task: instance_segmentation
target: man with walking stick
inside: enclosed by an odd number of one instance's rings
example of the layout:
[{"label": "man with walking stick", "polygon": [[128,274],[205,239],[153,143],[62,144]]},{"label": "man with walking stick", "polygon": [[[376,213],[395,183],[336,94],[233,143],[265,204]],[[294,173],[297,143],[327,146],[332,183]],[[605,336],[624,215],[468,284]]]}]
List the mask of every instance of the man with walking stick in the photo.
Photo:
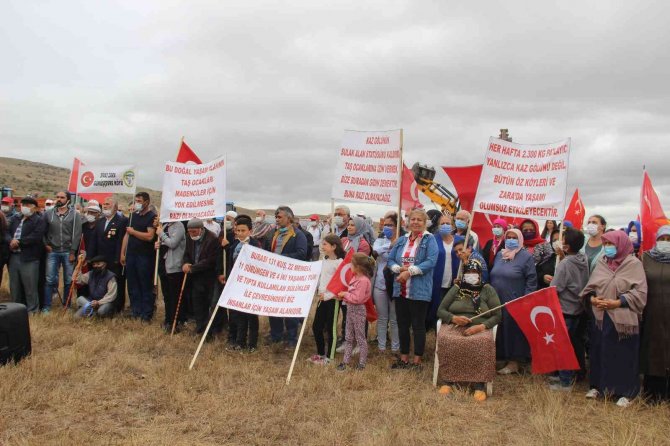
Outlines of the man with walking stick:
[{"label": "man with walking stick", "polygon": [[[196,334],[202,334],[205,330],[209,317],[210,302],[216,277],[216,265],[217,259],[220,255],[220,245],[216,236],[205,228],[202,220],[194,218],[187,223],[187,235],[182,270],[188,277],[187,283],[196,325]],[[177,308],[177,314],[181,310]]]}]

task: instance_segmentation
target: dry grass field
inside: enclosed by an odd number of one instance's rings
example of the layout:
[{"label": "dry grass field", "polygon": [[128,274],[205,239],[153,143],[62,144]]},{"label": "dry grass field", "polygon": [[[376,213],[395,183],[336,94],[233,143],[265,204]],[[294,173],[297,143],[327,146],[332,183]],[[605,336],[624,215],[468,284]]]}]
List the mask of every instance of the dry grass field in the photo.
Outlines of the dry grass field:
[{"label": "dry grass field", "polygon": [[[332,367],[318,367],[304,361],[315,350],[311,336],[306,334],[291,384],[284,386],[292,353],[263,346],[254,355],[227,352],[221,339],[205,345],[193,371],[187,368],[199,340],[191,334],[165,335],[156,320],[149,325],[125,319],[75,321],[57,312],[31,317],[33,355],[19,364],[0,367],[0,445],[60,445],[117,444],[140,445],[278,444],[357,445],[435,444],[644,445],[670,444],[670,407],[650,406],[640,401],[623,410],[612,403],[585,401],[582,388],[573,394],[549,393],[542,378],[528,375],[497,378],[493,397],[479,404],[462,392],[444,398],[431,385],[432,360],[427,361],[423,372],[389,371],[390,357],[372,353],[365,372],[338,372]],[[267,321],[261,325],[261,338],[267,331]],[[0,297],[8,298],[5,284]]]}]

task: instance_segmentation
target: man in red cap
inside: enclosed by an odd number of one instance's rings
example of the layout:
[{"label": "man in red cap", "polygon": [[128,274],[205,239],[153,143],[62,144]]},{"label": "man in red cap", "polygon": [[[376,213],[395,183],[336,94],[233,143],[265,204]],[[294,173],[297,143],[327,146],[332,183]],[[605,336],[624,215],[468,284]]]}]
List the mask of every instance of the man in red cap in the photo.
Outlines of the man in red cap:
[{"label": "man in red cap", "polygon": [[315,261],[319,259],[320,251],[319,253],[319,248],[321,241],[321,236],[322,230],[319,223],[319,217],[316,213],[310,216],[310,222],[307,230],[312,236],[313,241],[313,245],[311,248],[311,260]]},{"label": "man in red cap", "polygon": [[7,220],[7,221],[15,215],[17,214],[14,203],[14,199],[10,197],[3,197],[1,201],[1,209]]}]

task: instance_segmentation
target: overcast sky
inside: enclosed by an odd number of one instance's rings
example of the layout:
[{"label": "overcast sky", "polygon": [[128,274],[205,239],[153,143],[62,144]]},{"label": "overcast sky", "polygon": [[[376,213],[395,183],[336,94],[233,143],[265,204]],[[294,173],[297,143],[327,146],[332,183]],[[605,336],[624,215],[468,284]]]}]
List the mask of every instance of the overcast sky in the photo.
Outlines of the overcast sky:
[{"label": "overcast sky", "polygon": [[[300,213],[329,211],[335,161],[344,129],[404,129],[405,156],[409,165],[416,161],[436,166],[481,164],[489,137],[506,127],[516,142],[543,143],[573,137],[568,196],[579,186],[588,213],[602,212],[613,224],[622,225],[638,214],[642,167],[644,163],[664,204],[669,208],[670,94],[670,5],[666,2],[597,1],[529,2],[313,1],[11,1],[3,2],[0,36],[0,154],[69,167],[75,155],[89,164],[137,162],[139,183],[160,190],[162,162],[175,157],[181,135],[205,161],[226,153],[229,161],[227,198],[247,207],[272,207],[287,203]],[[364,210],[378,217],[384,209],[351,203],[352,211]],[[451,187],[445,174],[436,179]]]}]

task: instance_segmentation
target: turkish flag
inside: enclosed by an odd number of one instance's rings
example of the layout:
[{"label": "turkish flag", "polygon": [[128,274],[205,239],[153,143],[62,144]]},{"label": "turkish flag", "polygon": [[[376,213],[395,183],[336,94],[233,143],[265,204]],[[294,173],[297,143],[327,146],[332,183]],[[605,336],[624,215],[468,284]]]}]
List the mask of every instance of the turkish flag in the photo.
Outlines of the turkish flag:
[{"label": "turkish flag", "polygon": [[73,166],[71,171],[69,180],[68,185],[68,191],[78,195],[82,198],[86,200],[96,200],[100,203],[103,203],[105,199],[112,196],[112,193],[83,193],[79,194],[77,184],[78,186],[79,171],[81,166],[85,164],[75,157],[73,161]]},{"label": "turkish flag", "polygon": [[575,229],[581,229],[583,225],[585,213],[585,208],[580,196],[578,188],[576,189],[571,200],[565,215],[564,221],[570,221]]},{"label": "turkish flag", "polygon": [[[351,268],[351,261],[355,252],[352,248],[347,254],[336,270],[331,280],[327,285],[326,289],[336,295],[343,291],[347,291],[350,283],[354,276],[354,274]],[[366,318],[368,322],[373,322],[377,320],[378,316],[373,302],[370,297],[365,303],[366,311]]]},{"label": "turkish flag", "polygon": [[641,192],[640,213],[640,221],[642,228],[642,251],[647,251],[653,248],[655,244],[657,231],[662,226],[670,223],[664,212],[660,202],[651,182],[649,175],[644,171],[642,188]]},{"label": "turkish flag", "polygon": [[423,206],[419,200],[419,190],[412,171],[403,162],[403,171],[401,197],[401,209],[407,211],[416,208],[423,208]]},{"label": "turkish flag", "polygon": [[[460,208],[472,212],[472,210],[482,171],[483,165],[479,165],[460,167],[442,167],[451,180],[453,184],[460,203]],[[472,229],[479,237],[480,247],[483,247],[492,238],[492,222],[498,216],[476,212],[473,219]]]},{"label": "turkish flag", "polygon": [[189,146],[185,143],[183,139],[182,140],[181,145],[177,155],[176,162],[181,163],[186,163],[190,161],[196,164],[202,164],[202,162],[199,158]]},{"label": "turkish flag", "polygon": [[523,332],[531,348],[532,366],[532,374],[542,374],[560,370],[576,370],[580,368],[572,346],[562,313],[555,287],[548,287],[517,299],[509,303],[505,307]]}]

